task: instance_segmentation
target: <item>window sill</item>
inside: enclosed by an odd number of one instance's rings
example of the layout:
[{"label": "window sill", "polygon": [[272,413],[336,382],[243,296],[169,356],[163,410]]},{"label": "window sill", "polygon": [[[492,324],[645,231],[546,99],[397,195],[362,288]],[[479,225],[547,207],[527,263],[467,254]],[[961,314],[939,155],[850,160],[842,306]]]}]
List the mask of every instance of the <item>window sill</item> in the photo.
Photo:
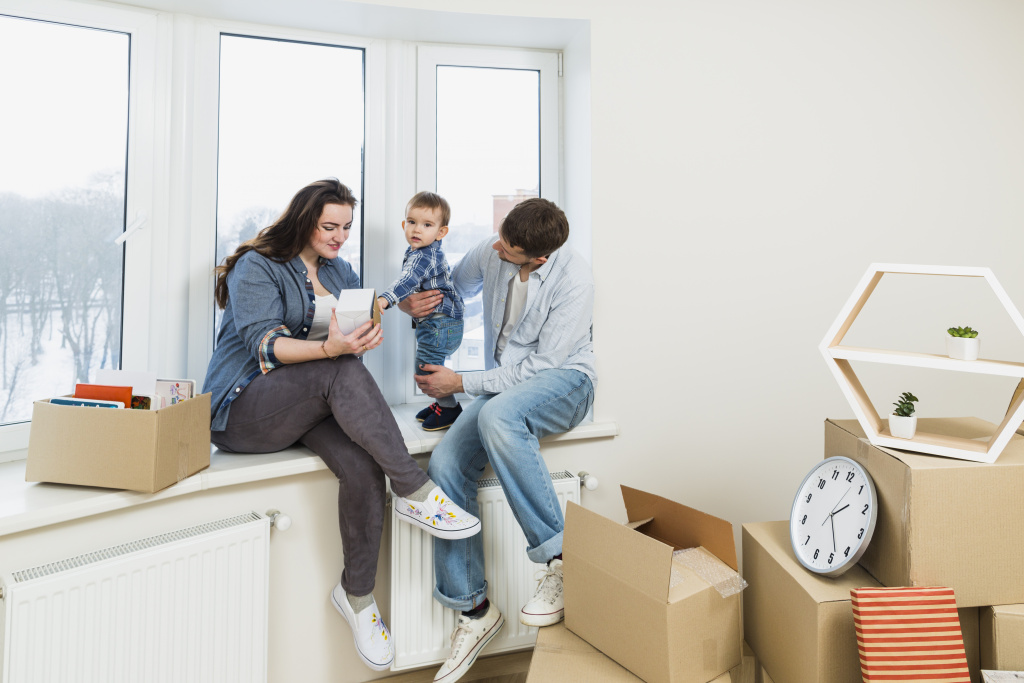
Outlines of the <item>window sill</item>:
[{"label": "window sill", "polygon": [[[153,494],[82,486],[25,482],[25,460],[0,464],[0,537],[84,517],[190,494],[199,491],[313,472],[327,469],[321,460],[305,447],[293,447],[276,453],[244,455],[226,453],[213,448],[210,467],[172,486]],[[441,440],[443,433],[423,432],[414,415],[423,406],[406,404],[392,408],[410,453],[414,455],[428,455]],[[616,436],[619,430],[614,421],[587,422],[566,433],[545,439],[544,443]]]}]

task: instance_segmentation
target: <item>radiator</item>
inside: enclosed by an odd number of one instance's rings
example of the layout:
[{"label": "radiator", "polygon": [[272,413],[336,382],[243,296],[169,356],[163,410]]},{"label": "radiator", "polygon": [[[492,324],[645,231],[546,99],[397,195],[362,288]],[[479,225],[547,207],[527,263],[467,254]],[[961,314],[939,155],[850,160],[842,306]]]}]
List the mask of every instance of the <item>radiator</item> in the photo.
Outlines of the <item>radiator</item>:
[{"label": "radiator", "polygon": [[[400,521],[392,509],[391,560],[391,620],[389,624],[395,640],[396,655],[392,670],[397,671],[444,662],[450,651],[450,636],[455,627],[457,613],[440,605],[433,598],[434,579],[432,551],[433,537],[407,523]],[[537,571],[543,571],[544,566],[530,561],[526,555],[527,541],[505,499],[504,493],[496,478],[485,478],[477,482],[489,597],[507,618],[503,627],[483,651],[490,654],[531,647],[535,643],[537,628],[522,625],[517,617],[519,611],[537,588]],[[564,515],[566,501],[580,502],[580,479],[568,471],[550,473]]]},{"label": "radiator", "polygon": [[242,683],[266,681],[269,544],[269,518],[253,512],[81,555],[38,567],[1,574],[3,628],[0,667],[2,683],[177,683]]}]

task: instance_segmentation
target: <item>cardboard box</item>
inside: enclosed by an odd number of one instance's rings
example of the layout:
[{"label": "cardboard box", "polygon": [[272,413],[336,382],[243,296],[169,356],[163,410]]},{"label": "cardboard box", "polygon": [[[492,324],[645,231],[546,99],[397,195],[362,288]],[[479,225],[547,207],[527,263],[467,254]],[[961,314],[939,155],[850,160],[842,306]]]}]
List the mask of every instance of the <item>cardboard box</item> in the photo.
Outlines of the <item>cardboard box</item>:
[{"label": "cardboard box", "polygon": [[380,324],[381,313],[376,300],[377,296],[374,289],[350,289],[340,291],[335,312],[339,327],[342,334],[348,335],[360,326],[371,320],[376,324]]},{"label": "cardboard box", "polygon": [[[885,586],[943,586],[953,588],[960,607],[1024,603],[1024,581],[1020,580],[1020,567],[1024,565],[1024,534],[1006,532],[1011,529],[1024,529],[1024,436],[1014,435],[993,465],[907,452],[870,445],[856,420],[827,420],[825,424],[825,457],[846,456],[862,464],[874,480],[879,500],[876,530],[860,564]],[[985,438],[995,430],[991,424],[976,418],[921,419],[918,428],[930,433],[969,438]]]},{"label": "cardboard box", "polygon": [[[850,591],[855,588],[878,587],[878,583],[860,565],[833,579],[813,574],[800,565],[791,548],[788,521],[743,524],[742,535],[744,565],[743,573],[750,586],[743,592],[744,636],[763,667],[776,683],[814,683],[818,681],[833,683],[862,683]],[[979,615],[977,608],[963,608],[958,610],[972,682],[980,679]]]},{"label": "cardboard box", "polygon": [[566,627],[648,683],[705,683],[741,664],[740,595],[723,598],[716,589],[694,572],[676,563],[681,581],[672,587],[673,550],[702,546],[734,570],[738,567],[731,523],[649,493],[622,487],[629,525],[622,525],[572,503],[567,506],[563,548]]},{"label": "cardboard box", "polygon": [[1024,604],[988,606],[980,610],[981,669],[1024,671]]},{"label": "cardboard box", "polygon": [[[643,683],[640,679],[567,629],[564,623],[539,629],[526,683],[563,683],[577,679],[589,683]],[[738,669],[713,679],[713,683],[754,683],[735,677]]]},{"label": "cardboard box", "polygon": [[211,394],[202,395],[158,410],[109,409],[52,405],[46,400],[34,402],[26,467],[26,481],[72,484],[150,492],[161,490],[209,466],[210,462],[210,418]]},{"label": "cardboard box", "polygon": [[862,683],[850,595],[850,589],[880,585],[858,565],[834,579],[813,574],[801,566],[792,551],[787,520],[742,525],[743,575],[750,585],[743,592],[744,636],[763,667],[777,683]]}]

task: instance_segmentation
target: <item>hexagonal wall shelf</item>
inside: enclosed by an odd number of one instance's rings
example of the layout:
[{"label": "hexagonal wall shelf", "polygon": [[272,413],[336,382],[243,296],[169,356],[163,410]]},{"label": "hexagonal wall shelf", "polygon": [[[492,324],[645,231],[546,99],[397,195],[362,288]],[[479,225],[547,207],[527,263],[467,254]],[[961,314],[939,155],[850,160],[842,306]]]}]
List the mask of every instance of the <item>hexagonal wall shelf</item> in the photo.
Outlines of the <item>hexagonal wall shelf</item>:
[{"label": "hexagonal wall shelf", "polygon": [[875,445],[987,463],[994,462],[1024,419],[1024,391],[1015,395],[1003,421],[989,440],[985,442],[918,431],[913,439],[896,438],[888,431],[888,422],[883,420],[874,408],[851,366],[850,361],[858,361],[1002,376],[1024,379],[1024,363],[980,359],[972,361],[955,360],[942,355],[843,346],[843,339],[885,273],[891,273],[983,278],[991,288],[1019,331],[1024,336],[1024,320],[989,268],[872,264],[854,291],[820,345],[820,349],[870,442]]}]

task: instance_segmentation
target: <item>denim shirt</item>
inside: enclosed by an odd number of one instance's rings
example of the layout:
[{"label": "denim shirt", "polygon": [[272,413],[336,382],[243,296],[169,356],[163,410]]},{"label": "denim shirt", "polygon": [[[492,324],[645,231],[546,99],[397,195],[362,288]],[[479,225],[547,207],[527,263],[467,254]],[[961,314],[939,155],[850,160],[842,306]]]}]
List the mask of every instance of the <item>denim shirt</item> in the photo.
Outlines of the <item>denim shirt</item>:
[{"label": "denim shirt", "polygon": [[472,395],[497,394],[528,379],[545,369],[575,369],[587,375],[593,383],[597,383],[592,338],[594,283],[590,265],[566,244],[550,255],[545,263],[529,275],[526,303],[502,353],[499,365],[494,359],[496,341],[502,325],[510,279],[519,276],[519,266],[502,261],[492,246],[499,236],[493,235],[471,249],[455,267],[452,274],[454,285],[465,300],[482,291],[485,371],[461,373],[465,392]]},{"label": "denim shirt", "polygon": [[464,301],[455,289],[451,279],[450,269],[441,245],[441,240],[436,240],[428,246],[417,249],[408,248],[404,255],[401,275],[390,287],[379,295],[389,301],[389,307],[395,306],[410,294],[421,291],[440,290],[444,297],[441,304],[434,310],[434,314],[440,313],[456,320],[464,319]]},{"label": "denim shirt", "polygon": [[[228,301],[224,311],[215,349],[209,365],[203,391],[211,393],[212,431],[223,431],[227,426],[231,403],[256,376],[271,371],[280,365],[274,353],[274,342],[282,336],[307,339],[315,311],[315,293],[305,265],[298,256],[286,263],[278,263],[250,250],[239,258],[227,277]],[[317,275],[322,285],[337,297],[343,289],[360,289],[360,281],[350,264],[339,257],[329,260],[321,259]]]}]

